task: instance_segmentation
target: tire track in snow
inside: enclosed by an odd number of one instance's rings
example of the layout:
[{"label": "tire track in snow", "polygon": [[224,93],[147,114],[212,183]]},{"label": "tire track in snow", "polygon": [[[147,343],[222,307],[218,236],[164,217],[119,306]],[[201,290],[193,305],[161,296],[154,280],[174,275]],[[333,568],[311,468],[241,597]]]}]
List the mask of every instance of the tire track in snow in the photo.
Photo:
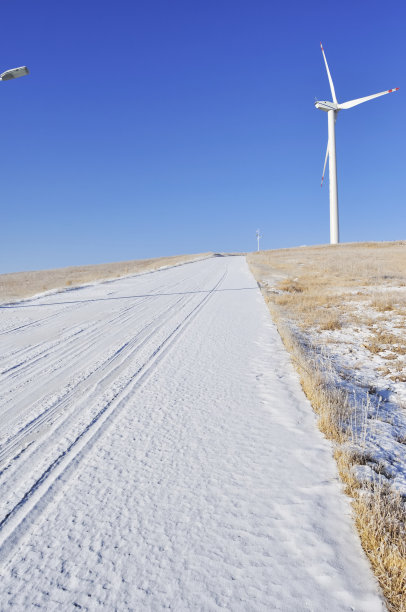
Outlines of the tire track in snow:
[{"label": "tire track in snow", "polygon": [[[64,306],[64,308],[53,314],[38,321],[31,322],[41,328],[42,324],[48,322],[50,318],[64,316],[75,309],[80,309],[84,306],[88,306],[98,299],[95,299],[90,299],[78,300],[73,303],[66,304],[66,302],[45,302],[39,306],[44,307]],[[149,301],[158,294],[163,287],[170,290],[174,289],[185,281],[189,279],[189,277],[179,280],[169,285],[163,286],[159,285],[153,292],[147,295],[135,296],[130,297],[137,299],[137,303],[126,307],[111,319],[102,323],[109,325],[122,316],[123,312],[132,310],[143,303]],[[20,359],[20,354],[30,353],[31,349],[39,347],[36,345],[16,351],[14,349],[11,355]],[[7,355],[3,348],[3,355],[0,360],[7,359]],[[20,329],[21,326],[12,330],[7,330],[7,334]],[[127,298],[118,296],[113,299],[121,300]],[[9,306],[2,309],[12,310],[13,307]],[[29,354],[24,363],[31,358],[31,354]],[[27,308],[27,306],[22,306],[16,305],[17,309],[21,307]],[[32,304],[31,307],[38,307],[38,305]],[[95,325],[100,322],[96,321]],[[13,341],[12,346],[15,346]]]},{"label": "tire track in snow", "polygon": [[[52,435],[58,434],[57,440],[62,439],[68,429],[72,429],[72,413],[80,418],[86,407],[93,399],[93,406],[97,401],[98,392],[114,382],[114,376],[120,376],[120,371],[130,359],[134,355],[174,317],[182,309],[186,308],[193,296],[189,297],[180,295],[177,299],[152,317],[135,336],[128,338],[128,334],[134,333],[129,328],[125,335],[127,339],[104,360],[88,372],[75,384],[71,384],[49,402],[44,402],[44,398],[40,398],[35,405],[31,405],[30,412],[35,415],[13,435],[8,439],[0,450],[0,474],[13,466],[14,459],[18,457],[30,447],[30,451],[24,459],[25,463],[33,451],[32,444],[33,437],[37,445],[41,438],[41,429],[45,431],[49,442]],[[65,426],[62,434],[60,428],[55,432],[57,420],[64,415]],[[108,326],[109,337],[115,336],[115,330]],[[145,314],[143,310],[135,320],[141,318],[145,319]],[[30,458],[29,472],[33,473],[33,467]],[[124,326],[118,315],[117,319],[120,327]],[[36,404],[40,410],[37,415],[35,409]],[[178,286],[181,281],[169,286]],[[6,459],[9,463],[4,465]],[[3,429],[7,426],[5,422]],[[79,352],[83,352],[81,347]]]},{"label": "tire track in snow", "polygon": [[[37,447],[45,435],[45,441],[52,445],[51,435],[55,435],[59,441],[67,432],[72,433],[72,417],[81,415],[87,404],[97,403],[99,393],[106,390],[122,372],[124,365],[165,326],[169,323],[174,314],[174,310],[182,304],[183,310],[193,298],[185,299],[179,298],[144,327],[141,332],[122,345],[110,357],[81,380],[75,386],[69,387],[66,393],[55,401],[8,440],[0,450],[0,476],[7,470],[12,468],[14,459],[19,456],[30,446],[30,451],[24,459],[25,463],[29,462],[28,470],[32,473],[33,436]],[[58,418],[65,416],[63,423],[58,424]],[[80,398],[75,403],[75,398],[80,392]],[[8,465],[3,463],[8,459]],[[41,429],[45,431],[41,436]],[[165,317],[168,313],[170,317]],[[20,464],[17,469],[21,469]]]},{"label": "tire track in snow", "polygon": [[[90,399],[88,389],[93,387],[92,381],[95,377],[97,386],[100,386],[106,379],[111,377],[120,366],[121,362],[126,361],[150,339],[168,321],[165,319],[156,327],[157,320],[165,315],[168,311],[172,311],[174,307],[178,305],[181,300],[178,300],[175,304],[171,304],[171,306],[151,321],[135,336],[121,346],[108,358],[84,377],[75,386],[70,386],[62,398],[56,399],[53,403],[37,416],[28,423],[13,436],[7,440],[0,450],[0,470],[3,463],[12,453],[20,453],[25,440],[30,443],[30,436],[38,431],[41,426],[49,426],[56,413],[61,411],[75,394],[81,393],[81,399],[79,403],[81,405]],[[141,337],[154,325],[153,331],[147,334],[145,338]],[[119,364],[114,364],[119,357],[123,357]],[[71,408],[76,411],[79,405],[76,404]],[[103,370],[107,370],[106,374],[102,375]],[[0,471],[0,477],[3,472],[6,468]],[[37,403],[42,404],[42,398]]]},{"label": "tire track in snow", "polygon": [[[158,286],[151,294],[115,314],[107,320],[97,321],[86,329],[78,342],[77,332],[65,342],[63,338],[51,348],[45,347],[41,357],[37,355],[30,360],[29,355],[25,361],[27,364],[25,372],[22,368],[18,373],[11,372],[12,377],[16,379],[12,385],[7,380],[7,376],[3,376],[3,380],[0,387],[3,391],[2,401],[3,405],[2,417],[3,425],[0,429],[9,428],[7,414],[12,412],[13,420],[24,417],[16,407],[20,401],[25,402],[25,409],[32,413],[35,408],[32,404],[31,397],[36,386],[42,387],[41,377],[46,374],[48,378],[48,390],[53,380],[55,388],[59,390],[61,373],[71,370],[76,371],[76,363],[78,356],[83,356],[85,351],[95,352],[93,343],[107,334],[111,336],[118,330],[122,332],[126,323],[130,323],[132,327],[139,320],[143,321],[150,302],[159,294],[163,286]],[[189,276],[169,285],[169,290],[173,291],[183,282],[187,281]],[[41,405],[47,402],[48,392],[45,397],[43,396],[35,403]],[[151,325],[160,317],[153,314]],[[21,381],[21,377],[29,371],[29,376]],[[43,360],[46,359],[48,363],[44,367]],[[136,311],[136,318],[132,311]],[[21,397],[16,397],[17,392]],[[127,334],[131,334],[130,328]]]},{"label": "tire track in snow", "polygon": [[[99,410],[63,451],[43,470],[41,474],[25,493],[18,499],[0,522],[0,561],[4,559],[49,503],[57,489],[62,486],[77,468],[78,464],[91,449],[113,420],[125,406],[130,397],[140,385],[144,383],[148,376],[158,364],[173,348],[177,339],[181,335],[222,283],[227,273],[227,267],[225,271],[217,282],[163,339],[151,351],[147,358],[132,375],[128,381]],[[156,334],[152,333],[151,338]]]}]

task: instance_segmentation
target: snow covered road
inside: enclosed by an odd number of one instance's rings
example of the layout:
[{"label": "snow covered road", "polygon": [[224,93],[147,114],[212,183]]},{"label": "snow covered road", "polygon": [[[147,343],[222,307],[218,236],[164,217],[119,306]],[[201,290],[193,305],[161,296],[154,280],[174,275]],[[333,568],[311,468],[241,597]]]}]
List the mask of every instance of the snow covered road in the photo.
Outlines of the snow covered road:
[{"label": "snow covered road", "polygon": [[316,428],[315,420],[255,282],[243,257],[217,257],[160,271],[66,291],[0,308],[0,514],[1,610],[27,610],[34,606],[49,610],[155,610],[166,608],[177,610],[352,610],[370,612],[385,609],[351,521],[349,503],[341,492],[329,445]]}]

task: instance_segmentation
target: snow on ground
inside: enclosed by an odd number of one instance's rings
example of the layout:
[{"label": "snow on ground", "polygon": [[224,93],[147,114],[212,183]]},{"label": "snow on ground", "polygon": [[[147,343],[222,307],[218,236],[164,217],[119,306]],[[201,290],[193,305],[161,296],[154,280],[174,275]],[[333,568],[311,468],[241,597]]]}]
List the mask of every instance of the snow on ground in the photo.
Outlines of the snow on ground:
[{"label": "snow on ground", "polygon": [[368,333],[360,331],[359,338],[347,340],[339,334],[328,346],[328,352],[334,361],[334,366],[340,374],[345,376],[351,371],[350,381],[345,385],[358,406],[353,419],[354,438],[352,444],[358,448],[367,459],[367,465],[357,472],[361,479],[376,480],[376,473],[406,500],[406,416],[405,383],[390,379],[379,372],[383,368],[384,358],[378,354],[371,358],[364,346],[368,339]]},{"label": "snow on ground", "polygon": [[128,278],[36,299],[0,309],[0,332],[2,339],[0,394],[1,407],[0,436],[0,515],[1,609],[8,610],[47,609],[174,610],[352,610],[369,612],[386,609],[351,521],[349,500],[342,494],[329,444],[316,428],[315,419],[259,291],[243,257],[220,257],[137,277]]},{"label": "snow on ground", "polygon": [[[373,481],[379,473],[379,479],[388,484],[406,500],[406,386],[404,380],[406,369],[406,356],[404,352],[404,331],[399,325],[403,318],[393,313],[378,313],[364,304],[352,303],[352,309],[361,312],[366,320],[371,319],[375,321],[370,327],[359,322],[353,326],[349,325],[333,331],[324,330],[311,333],[309,337],[312,344],[323,347],[323,352],[330,365],[330,370],[336,385],[347,389],[350,401],[354,406],[351,445],[359,451],[367,460],[365,465],[355,468],[355,475],[362,480]],[[373,354],[369,349],[374,333],[383,328],[390,336],[391,340],[398,338],[400,344],[391,343],[386,350],[384,346]],[[388,368],[394,364],[393,355],[400,369]]]},{"label": "snow on ground", "polygon": [[[352,429],[349,444],[365,460],[366,464],[354,467],[354,475],[361,481],[371,482],[378,479],[388,485],[406,500],[406,386],[405,382],[406,368],[405,315],[392,310],[381,312],[364,300],[359,302],[353,298],[347,302],[343,294],[341,314],[345,322],[339,329],[329,330],[312,327],[303,330],[293,320],[288,321],[294,333],[301,344],[310,346],[321,355],[326,374],[332,384],[347,390],[349,401],[353,408]],[[391,296],[396,292],[400,297],[406,291],[405,287],[374,288],[374,295]],[[279,276],[269,273],[260,284],[271,293],[276,292],[275,286],[280,280]],[[368,293],[360,287],[351,291],[354,295]],[[374,343],[374,337],[378,335],[378,342]]]}]

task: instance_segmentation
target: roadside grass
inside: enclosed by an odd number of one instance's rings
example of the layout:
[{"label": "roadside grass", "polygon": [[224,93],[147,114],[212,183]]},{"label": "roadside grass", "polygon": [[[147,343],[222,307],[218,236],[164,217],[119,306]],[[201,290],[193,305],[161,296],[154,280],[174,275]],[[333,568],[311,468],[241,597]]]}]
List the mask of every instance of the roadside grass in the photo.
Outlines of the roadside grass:
[{"label": "roadside grass", "polygon": [[[348,382],[351,383],[351,374],[338,373],[325,349],[331,335],[343,329],[348,335],[365,332],[367,339],[363,348],[372,356],[378,355],[385,359],[386,377],[397,382],[406,381],[405,361],[406,281],[406,242],[392,243],[371,243],[289,249],[248,254],[247,260],[256,279],[260,284],[265,298],[282,339],[292,358],[300,377],[301,384],[317,415],[319,428],[328,439],[332,440],[339,473],[347,493],[352,499],[355,523],[364,549],[385,596],[389,611],[406,611],[406,502],[388,486],[384,466],[372,459],[363,449],[362,439],[355,440],[354,436],[365,436],[368,414],[367,406],[353,406],[348,395]],[[355,477],[357,466],[369,466],[373,478],[364,482]],[[336,384],[337,375],[347,382],[346,386]],[[398,440],[402,445],[406,443],[402,436]],[[354,426],[353,418],[361,420]]]},{"label": "roadside grass", "polygon": [[0,275],[0,302],[13,301],[32,296],[39,293],[67,287],[73,287],[92,282],[106,280],[143,272],[153,271],[163,266],[169,266],[187,262],[197,259],[211,256],[212,252],[192,255],[180,255],[151,259],[117,262],[106,264],[67,267],[49,270],[23,272]]}]

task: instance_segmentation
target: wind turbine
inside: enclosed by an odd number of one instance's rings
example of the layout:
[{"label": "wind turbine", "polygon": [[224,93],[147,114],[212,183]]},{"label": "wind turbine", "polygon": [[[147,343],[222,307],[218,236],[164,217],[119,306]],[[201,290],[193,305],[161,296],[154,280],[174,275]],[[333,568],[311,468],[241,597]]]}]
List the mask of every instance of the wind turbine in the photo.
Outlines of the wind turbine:
[{"label": "wind turbine", "polygon": [[330,202],[330,244],[337,244],[339,241],[338,201],[337,178],[336,155],[335,132],[335,124],[339,111],[343,109],[348,109],[370,100],[398,90],[399,88],[390,89],[376,94],[356,99],[340,104],[337,100],[333,83],[322,44],[320,43],[330,86],[333,102],[316,100],[315,107],[328,113],[328,142],[321,183],[322,186],[327,162],[327,158],[329,158],[329,180]]},{"label": "wind turbine", "polygon": [[258,253],[260,249],[259,246],[260,238],[262,238],[262,234],[261,236],[260,231],[258,228],[256,232],[257,242],[257,251]]}]

